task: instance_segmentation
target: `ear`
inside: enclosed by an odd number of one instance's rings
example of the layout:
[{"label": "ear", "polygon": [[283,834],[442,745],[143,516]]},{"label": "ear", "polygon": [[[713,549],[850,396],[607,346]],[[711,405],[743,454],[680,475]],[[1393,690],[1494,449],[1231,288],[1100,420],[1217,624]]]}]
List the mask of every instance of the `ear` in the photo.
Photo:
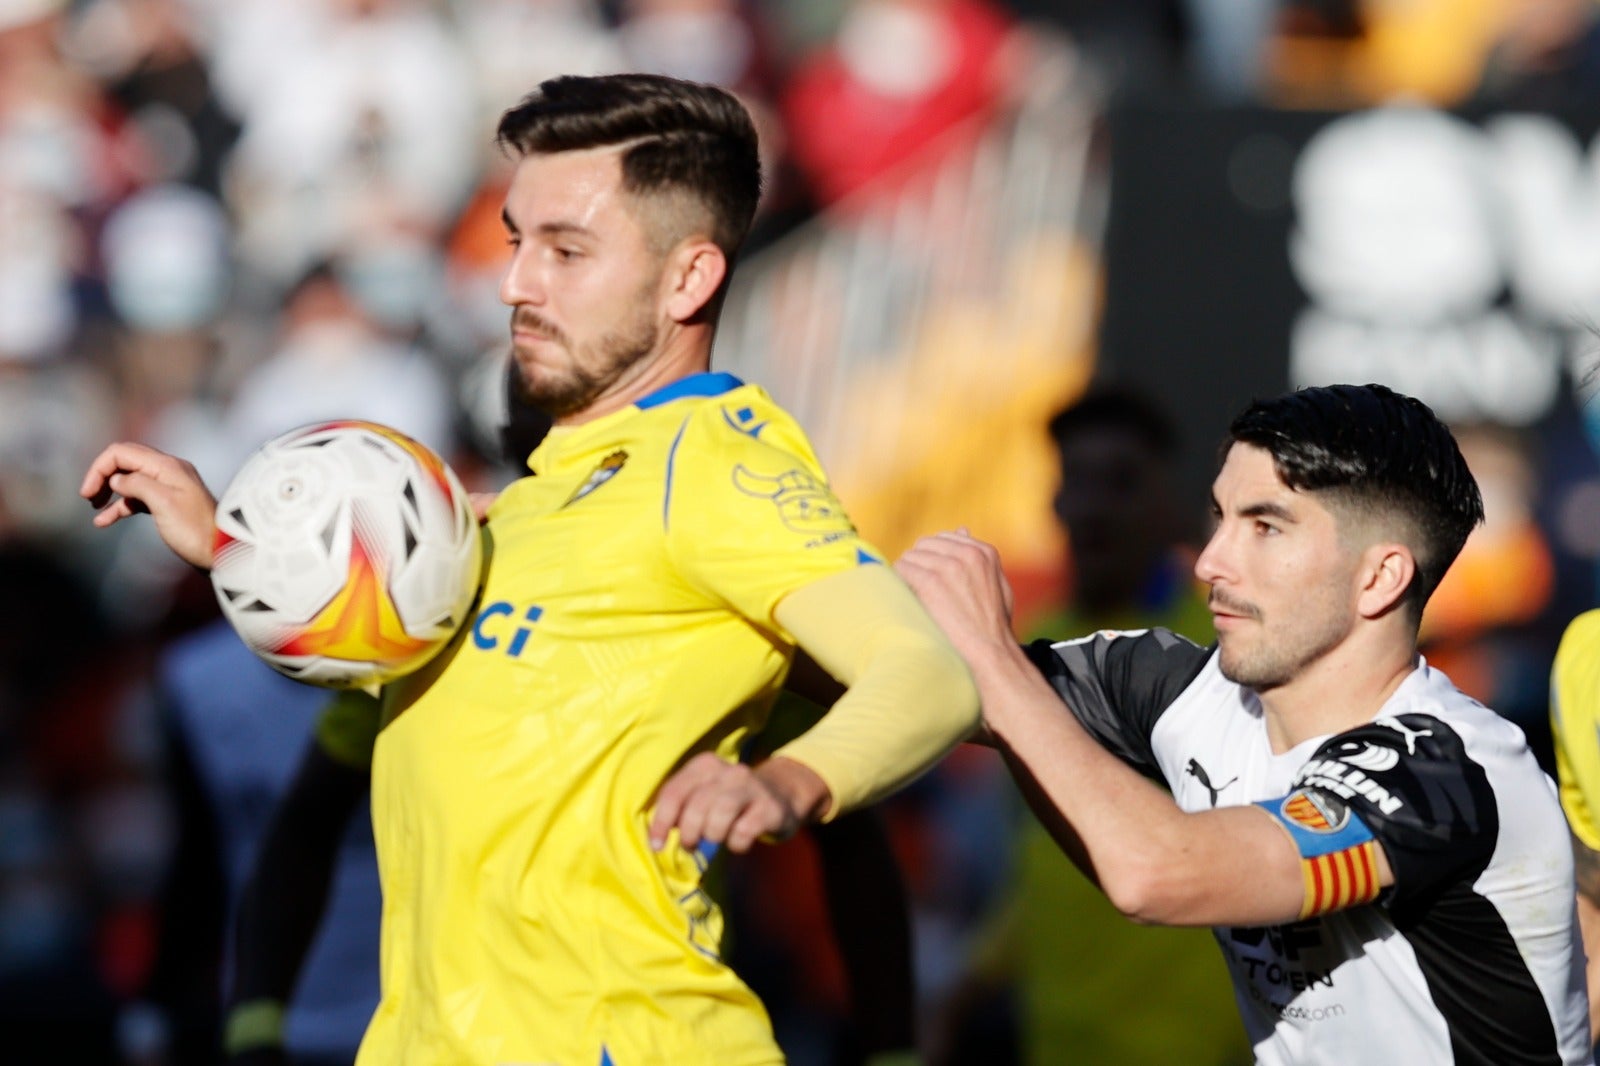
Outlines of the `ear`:
[{"label": "ear", "polygon": [[669,253],[663,276],[663,311],[677,323],[687,323],[701,315],[711,302],[727,274],[727,261],[721,249],[714,243],[703,238],[691,238],[680,243]]},{"label": "ear", "polygon": [[1363,554],[1361,576],[1356,607],[1359,614],[1366,618],[1376,618],[1393,609],[1402,599],[1416,577],[1416,563],[1411,550],[1402,543],[1380,543],[1371,546]]}]

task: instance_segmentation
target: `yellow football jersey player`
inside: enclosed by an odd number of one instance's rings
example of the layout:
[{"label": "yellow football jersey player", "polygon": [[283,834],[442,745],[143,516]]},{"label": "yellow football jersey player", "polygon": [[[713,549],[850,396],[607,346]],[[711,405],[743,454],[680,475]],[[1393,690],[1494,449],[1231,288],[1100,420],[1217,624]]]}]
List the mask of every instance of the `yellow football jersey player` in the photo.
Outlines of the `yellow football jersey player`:
[{"label": "yellow football jersey player", "polygon": [[1552,724],[1558,769],[1561,802],[1575,837],[1590,850],[1600,851],[1600,609],[1579,615],[1568,627],[1559,647],[1552,675]]},{"label": "yellow football jersey player", "polygon": [[374,757],[374,817],[385,892],[383,998],[360,1062],[597,1063],[780,1063],[763,1007],[719,957],[721,914],[699,886],[706,859],[674,846],[652,852],[646,834],[654,791],[687,755],[708,749],[734,759],[744,738],[762,724],[787,669],[794,643],[773,615],[784,595],[823,576],[883,561],[859,536],[831,493],[802,431],[762,390],[720,373],[684,379],[631,407],[580,426],[556,428],[529,459],[534,475],[512,484],[491,507],[486,528],[492,556],[475,619],[437,661],[392,687]]},{"label": "yellow football jersey player", "polygon": [[1565,631],[1554,662],[1551,683],[1551,719],[1561,803],[1572,833],[1578,912],[1588,964],[1588,983],[1591,1040],[1600,1039],[1600,610],[1591,610],[1575,618]]}]

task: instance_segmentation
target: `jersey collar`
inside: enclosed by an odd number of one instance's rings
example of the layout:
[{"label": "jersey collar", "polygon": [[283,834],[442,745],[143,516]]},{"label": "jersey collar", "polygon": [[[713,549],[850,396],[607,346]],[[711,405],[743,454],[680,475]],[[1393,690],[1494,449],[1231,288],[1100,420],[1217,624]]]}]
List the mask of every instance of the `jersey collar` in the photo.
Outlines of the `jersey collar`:
[{"label": "jersey collar", "polygon": [[718,396],[743,386],[744,382],[731,374],[723,372],[700,372],[678,380],[636,401],[635,406],[640,409],[650,409],[685,397],[707,397]]}]

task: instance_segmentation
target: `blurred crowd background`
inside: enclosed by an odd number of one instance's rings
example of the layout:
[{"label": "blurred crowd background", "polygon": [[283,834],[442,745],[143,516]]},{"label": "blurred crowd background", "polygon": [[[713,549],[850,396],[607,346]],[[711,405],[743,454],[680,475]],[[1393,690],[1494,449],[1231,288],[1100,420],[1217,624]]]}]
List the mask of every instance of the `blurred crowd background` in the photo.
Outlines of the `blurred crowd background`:
[{"label": "blurred crowd background", "polygon": [[[382,420],[440,449],[475,488],[517,476],[501,453],[507,313],[495,296],[506,249],[497,213],[508,169],[491,142],[498,113],[548,75],[646,70],[717,83],[739,92],[762,127],[769,189],[718,340],[716,364],[767,386],[811,431],[858,526],[891,554],[924,533],[963,524],[1001,546],[1018,589],[1020,636],[1157,620],[1209,640],[1185,567],[1205,533],[1207,484],[1227,418],[1252,397],[1335,380],[1383,381],[1423,397],[1457,426],[1490,512],[1425,620],[1429,656],[1547,749],[1548,664],[1563,622],[1599,599],[1600,259],[1600,6],[1589,0],[67,0],[0,0],[0,1033],[6,1062],[166,1064],[185,1061],[177,1035],[216,995],[222,905],[197,907],[180,880],[237,881],[239,866],[197,876],[186,842],[214,802],[165,680],[175,643],[216,622],[209,584],[168,558],[147,522],[96,533],[76,486],[103,444],[130,437],[189,457],[218,492],[254,446],[285,428],[331,416]],[[930,1062],[1247,1062],[1227,1001],[1189,1004],[1190,989],[1224,981],[1220,962],[1189,962],[1189,944],[1095,940],[1110,918],[1037,837],[996,760],[965,748],[885,809],[912,892],[922,1039]],[[737,950],[797,1066],[847,1061],[842,979],[805,843],[767,851],[735,876]],[[236,804],[258,827],[284,769]]]}]

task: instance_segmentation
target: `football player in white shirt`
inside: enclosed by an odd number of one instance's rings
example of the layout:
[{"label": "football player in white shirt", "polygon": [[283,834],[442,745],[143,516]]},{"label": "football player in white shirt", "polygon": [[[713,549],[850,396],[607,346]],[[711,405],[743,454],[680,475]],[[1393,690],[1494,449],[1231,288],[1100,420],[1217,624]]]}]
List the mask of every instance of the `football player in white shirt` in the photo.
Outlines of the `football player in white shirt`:
[{"label": "football player in white shirt", "polygon": [[1216,530],[1195,565],[1217,624],[1218,644],[1204,649],[1166,631],[1110,632],[1020,649],[1011,635],[1008,592],[994,548],[958,532],[924,539],[897,564],[974,669],[987,726],[1035,808],[1062,846],[1122,912],[1140,922],[1214,927],[1259,1064],[1588,1063],[1592,1061],[1567,832],[1554,791],[1517,727],[1465,696],[1418,655],[1417,630],[1424,603],[1483,514],[1480,493],[1449,432],[1422,403],[1375,385],[1308,389],[1252,406],[1237,419],[1213,493]]}]

